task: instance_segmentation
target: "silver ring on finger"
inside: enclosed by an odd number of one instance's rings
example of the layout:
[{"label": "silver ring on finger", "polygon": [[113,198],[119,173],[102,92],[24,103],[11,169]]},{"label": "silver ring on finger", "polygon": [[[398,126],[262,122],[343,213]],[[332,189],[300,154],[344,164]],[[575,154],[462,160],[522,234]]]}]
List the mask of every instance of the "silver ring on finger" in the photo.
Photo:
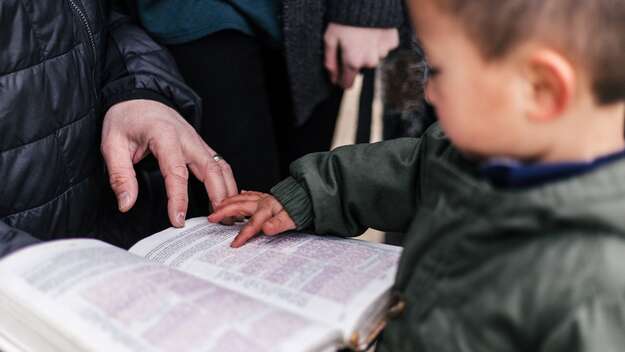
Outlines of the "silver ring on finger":
[{"label": "silver ring on finger", "polygon": [[216,155],[212,155],[214,156],[212,157],[215,162],[219,162],[220,160],[224,160],[222,156],[218,154],[214,154]]}]

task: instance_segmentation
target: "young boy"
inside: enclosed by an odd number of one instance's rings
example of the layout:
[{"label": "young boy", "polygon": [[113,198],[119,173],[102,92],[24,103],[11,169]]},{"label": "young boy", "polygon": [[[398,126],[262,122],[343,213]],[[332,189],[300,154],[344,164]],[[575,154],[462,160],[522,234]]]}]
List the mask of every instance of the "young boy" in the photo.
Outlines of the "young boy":
[{"label": "young boy", "polygon": [[433,126],[421,140],[404,139],[371,145],[359,145],[307,156],[291,165],[292,177],[274,187],[271,195],[247,192],[225,201],[209,219],[216,222],[227,216],[253,216],[232,244],[236,248],[260,231],[270,235],[293,229],[311,229],[321,234],[359,234],[368,227],[407,234],[395,288],[405,302],[405,309],[390,322],[379,345],[379,351],[625,351],[625,143],[623,137],[625,113],[625,0],[410,0],[412,19],[432,65],[426,94],[438,113],[440,126]]}]

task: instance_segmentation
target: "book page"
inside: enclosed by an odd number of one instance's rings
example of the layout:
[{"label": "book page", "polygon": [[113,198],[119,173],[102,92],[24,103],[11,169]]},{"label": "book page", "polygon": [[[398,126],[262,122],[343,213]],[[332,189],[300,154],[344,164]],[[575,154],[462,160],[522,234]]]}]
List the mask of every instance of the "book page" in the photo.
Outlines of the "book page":
[{"label": "book page", "polygon": [[187,226],[182,229],[169,229],[143,240],[133,247],[131,251],[150,260],[191,273],[236,290],[314,319],[341,328],[346,341],[371,303],[378,301],[390,288],[393,284],[401,248],[357,240],[302,234],[292,234],[276,236],[258,236],[239,249],[230,249],[230,243],[241,227],[210,224],[203,218],[187,220]]},{"label": "book page", "polygon": [[61,330],[78,350],[127,351],[313,351],[340,340],[340,333],[294,314],[165,266],[149,262],[138,256],[95,240],[68,240],[31,247],[0,261],[0,291],[12,300],[14,305],[32,307],[40,319]]},{"label": "book page", "polygon": [[4,336],[0,334],[0,351],[5,352],[20,352],[24,350],[17,345],[6,336]]}]

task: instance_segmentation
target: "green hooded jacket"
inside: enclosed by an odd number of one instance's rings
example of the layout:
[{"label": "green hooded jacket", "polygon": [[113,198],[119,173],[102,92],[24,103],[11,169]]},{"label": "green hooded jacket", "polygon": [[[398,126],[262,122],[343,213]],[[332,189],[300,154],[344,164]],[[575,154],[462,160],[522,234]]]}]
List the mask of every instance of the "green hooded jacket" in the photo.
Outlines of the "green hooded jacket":
[{"label": "green hooded jacket", "polygon": [[321,234],[358,235],[368,228],[405,233],[406,239],[394,290],[405,303],[405,308],[391,319],[378,346],[378,351],[533,351],[552,352],[597,351],[602,352],[625,351],[625,161],[617,161],[585,174],[535,187],[519,190],[500,190],[477,176],[478,164],[468,160],[453,148],[438,126],[433,126],[422,139],[402,139],[375,144],[344,147],[328,153],[310,154],[291,165],[291,176],[273,188],[272,192],[282,203],[300,229],[310,229]]}]

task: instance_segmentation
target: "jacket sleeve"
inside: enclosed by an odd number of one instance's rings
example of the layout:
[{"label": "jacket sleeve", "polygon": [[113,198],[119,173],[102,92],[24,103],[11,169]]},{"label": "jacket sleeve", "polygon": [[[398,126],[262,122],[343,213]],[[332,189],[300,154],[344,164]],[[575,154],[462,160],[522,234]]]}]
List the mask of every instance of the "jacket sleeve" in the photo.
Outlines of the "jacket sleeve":
[{"label": "jacket sleeve", "polygon": [[623,351],[625,344],[625,302],[622,297],[608,299],[597,297],[583,304],[571,313],[549,336],[540,351],[545,352],[592,352],[596,351],[609,352]]},{"label": "jacket sleeve", "polygon": [[362,27],[389,28],[396,28],[401,26],[405,21],[404,9],[402,0],[326,0],[328,21],[348,25]]},{"label": "jacket sleeve", "polygon": [[423,141],[417,139],[406,138],[374,144],[364,144],[339,148],[331,152],[311,154],[299,159],[291,165],[291,176],[274,187],[271,192],[283,205],[300,230],[310,228],[319,234],[358,235],[370,227],[384,231],[404,231],[409,225],[417,207],[419,196],[419,181],[422,159],[420,147]]},{"label": "jacket sleeve", "polygon": [[30,245],[41,243],[41,241],[35,238],[29,234],[15,228],[8,226],[5,222],[0,221],[0,258],[9,254],[17,250]]},{"label": "jacket sleeve", "polygon": [[105,111],[113,105],[119,102],[134,99],[147,99],[156,100],[171,106],[193,124],[197,125],[201,114],[201,100],[184,82],[178,71],[174,60],[166,50],[157,44],[141,29],[132,23],[128,17],[112,10],[105,34],[107,32],[104,56],[104,66],[102,70],[102,103]]}]

